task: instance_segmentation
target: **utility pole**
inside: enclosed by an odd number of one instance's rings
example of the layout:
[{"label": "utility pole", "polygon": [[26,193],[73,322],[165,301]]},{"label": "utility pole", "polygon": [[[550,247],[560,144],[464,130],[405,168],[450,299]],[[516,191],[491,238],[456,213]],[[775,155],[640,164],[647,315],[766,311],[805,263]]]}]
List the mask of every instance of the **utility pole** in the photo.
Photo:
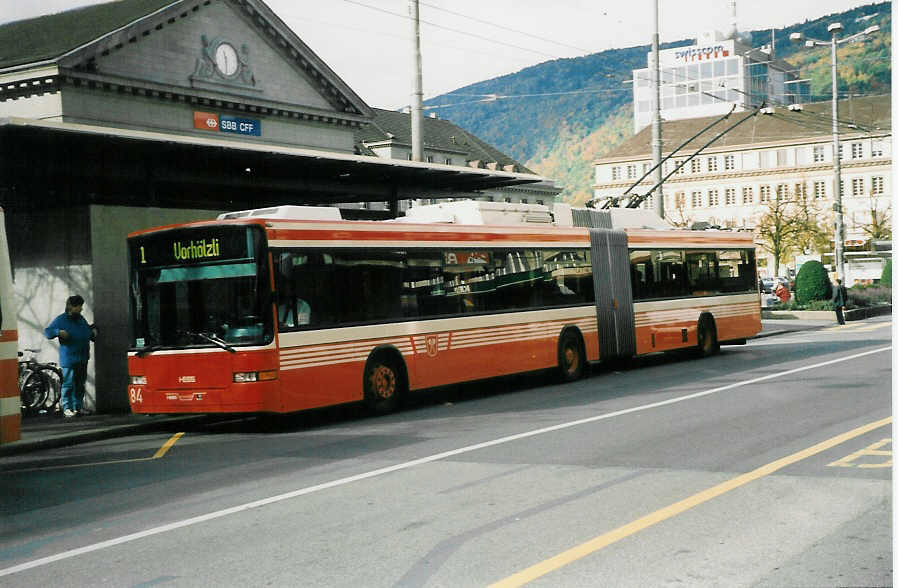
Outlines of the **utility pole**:
[{"label": "utility pole", "polygon": [[661,105],[659,49],[659,24],[660,0],[653,0],[654,18],[654,31],[652,41],[652,74],[653,90],[652,94],[653,106],[652,135],[652,159],[655,170],[655,182],[658,188],[655,192],[654,209],[659,216],[664,219],[663,175],[661,162],[662,156],[661,115]]},{"label": "utility pole", "polygon": [[419,4],[418,0],[409,0],[409,8],[412,25],[413,67],[414,84],[411,99],[411,124],[412,146],[412,161],[423,161],[423,105],[422,56],[421,57]]},{"label": "utility pole", "polygon": [[831,34],[831,67],[832,89],[832,108],[833,164],[834,186],[833,190],[835,214],[834,239],[834,250],[837,275],[847,286],[844,263],[844,222],[842,204],[840,148],[838,121],[838,87],[837,64],[838,33],[843,29],[840,23],[829,24],[828,30]]},{"label": "utility pole", "polygon": [[831,40],[827,42],[814,39],[806,39],[803,33],[791,33],[790,40],[795,43],[804,43],[805,47],[824,46],[829,45],[831,49],[832,114],[833,168],[834,253],[837,278],[846,281],[844,258],[844,246],[845,234],[841,182],[841,165],[839,152],[838,101],[837,51],[838,45],[867,37],[880,30],[879,25],[873,25],[860,32],[842,39],[837,38],[843,29],[841,23],[831,23],[827,29],[831,36]]}]

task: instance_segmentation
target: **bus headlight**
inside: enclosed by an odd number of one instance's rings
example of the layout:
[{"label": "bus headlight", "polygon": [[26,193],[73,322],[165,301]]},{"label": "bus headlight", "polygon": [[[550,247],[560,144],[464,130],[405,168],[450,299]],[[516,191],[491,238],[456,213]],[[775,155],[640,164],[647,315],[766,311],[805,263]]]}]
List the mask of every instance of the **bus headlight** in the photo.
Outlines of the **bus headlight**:
[{"label": "bus headlight", "polygon": [[277,377],[277,370],[265,370],[267,371],[249,372],[235,372],[233,375],[233,383],[243,383],[275,380]]},{"label": "bus headlight", "polygon": [[147,377],[140,375],[131,375],[129,377],[131,385],[147,385]]}]

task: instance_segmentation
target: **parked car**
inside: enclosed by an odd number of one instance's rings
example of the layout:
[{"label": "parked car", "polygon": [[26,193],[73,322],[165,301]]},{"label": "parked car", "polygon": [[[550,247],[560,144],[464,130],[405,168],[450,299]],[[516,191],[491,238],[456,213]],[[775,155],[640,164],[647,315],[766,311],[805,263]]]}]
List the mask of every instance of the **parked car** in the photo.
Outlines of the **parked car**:
[{"label": "parked car", "polygon": [[772,294],[775,281],[771,278],[761,278],[761,292],[767,294]]}]

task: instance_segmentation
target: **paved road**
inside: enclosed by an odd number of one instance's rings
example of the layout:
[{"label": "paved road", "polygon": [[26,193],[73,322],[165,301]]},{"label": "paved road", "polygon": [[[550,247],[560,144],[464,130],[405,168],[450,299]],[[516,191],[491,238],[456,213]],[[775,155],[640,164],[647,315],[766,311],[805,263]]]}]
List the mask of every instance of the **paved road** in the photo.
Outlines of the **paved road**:
[{"label": "paved road", "polygon": [[891,585],[891,322],[883,320],[761,339],[702,361],[681,356],[654,356],[617,370],[601,369],[585,380],[563,386],[530,376],[455,388],[415,399],[407,410],[387,417],[366,418],[355,407],[304,415],[275,428],[251,419],[113,440],[0,460],[0,584],[18,586],[77,585],[153,586],[157,585],[454,586],[514,585],[555,586],[790,586]]}]

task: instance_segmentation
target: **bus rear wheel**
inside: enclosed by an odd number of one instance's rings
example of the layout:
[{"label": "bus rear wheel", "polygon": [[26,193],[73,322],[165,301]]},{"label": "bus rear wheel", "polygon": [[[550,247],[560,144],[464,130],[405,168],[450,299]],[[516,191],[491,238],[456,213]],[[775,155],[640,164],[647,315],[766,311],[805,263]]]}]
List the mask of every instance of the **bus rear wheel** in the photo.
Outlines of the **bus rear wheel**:
[{"label": "bus rear wheel", "polygon": [[717,338],[716,328],[713,319],[707,316],[703,316],[699,322],[697,332],[697,354],[702,357],[707,357],[718,353],[720,348]]},{"label": "bus rear wheel", "polygon": [[563,382],[570,382],[578,379],[582,377],[584,373],[586,365],[586,359],[582,344],[578,336],[573,331],[566,331],[562,336],[559,342],[558,358],[559,364],[559,373],[560,377]]},{"label": "bus rear wheel", "polygon": [[394,411],[398,406],[402,385],[402,379],[399,371],[393,362],[385,358],[371,358],[366,367],[364,377],[364,396],[365,402],[369,409],[378,414],[384,414]]}]

